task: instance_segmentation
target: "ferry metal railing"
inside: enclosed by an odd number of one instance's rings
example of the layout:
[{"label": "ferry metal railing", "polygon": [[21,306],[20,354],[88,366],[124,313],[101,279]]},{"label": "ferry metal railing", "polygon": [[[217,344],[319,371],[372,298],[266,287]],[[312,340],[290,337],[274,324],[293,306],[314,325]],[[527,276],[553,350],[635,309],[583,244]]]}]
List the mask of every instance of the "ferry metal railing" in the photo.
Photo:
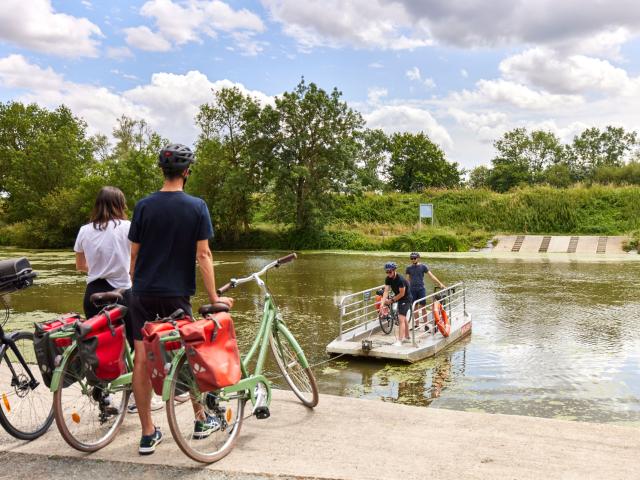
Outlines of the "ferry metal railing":
[{"label": "ferry metal railing", "polygon": [[[415,299],[412,304],[410,322],[412,346],[416,346],[416,333],[417,329],[415,325],[417,319],[421,325],[429,325],[429,331],[434,332],[436,328],[435,321],[433,314],[433,303],[437,300],[441,303],[447,313],[449,319],[453,319],[456,314],[461,313],[465,316],[467,315],[466,306],[466,290],[464,282],[459,282],[419,299]],[[418,305],[424,301],[427,306]],[[413,314],[417,311],[417,315]]]},{"label": "ferry metal railing", "polygon": [[[376,291],[384,288],[384,284],[348,295],[342,297],[339,305],[340,311],[340,339],[344,340],[355,336],[359,333],[363,333],[379,326],[378,313],[376,306]],[[436,328],[432,310],[433,301],[439,298],[450,319],[460,311],[466,316],[466,291],[464,282],[459,282],[424,297],[413,301],[410,314],[411,340],[414,347],[416,343],[416,333],[414,312],[418,312],[418,319],[422,325],[429,324],[432,329]],[[422,301],[427,302],[425,307],[416,307]]]},{"label": "ferry metal railing", "polygon": [[[375,305],[376,290],[384,289],[384,285],[380,285],[375,287],[365,290],[347,295],[342,298],[340,304],[340,339],[343,340],[356,330],[360,328],[365,331],[379,324],[378,317],[378,311]],[[368,325],[371,321],[375,325]]]}]

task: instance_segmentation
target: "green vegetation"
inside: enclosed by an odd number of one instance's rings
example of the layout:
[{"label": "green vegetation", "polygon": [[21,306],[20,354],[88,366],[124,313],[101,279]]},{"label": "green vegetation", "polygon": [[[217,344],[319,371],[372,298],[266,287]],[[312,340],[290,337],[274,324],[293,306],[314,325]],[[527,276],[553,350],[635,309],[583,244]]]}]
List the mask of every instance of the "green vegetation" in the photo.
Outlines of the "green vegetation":
[{"label": "green vegetation", "polygon": [[[366,128],[362,116],[342,101],[339,90],[327,92],[303,80],[291,91],[279,96],[268,106],[232,87],[215,92],[211,102],[201,106],[194,122],[200,131],[196,146],[197,163],[185,189],[206,200],[216,231],[215,248],[236,248],[461,251],[483,247],[496,233],[581,234],[623,234],[634,232],[629,249],[639,241],[640,166],[636,133],[613,127],[587,129],[565,145],[551,132],[518,129],[507,132],[494,143],[497,153],[491,165],[474,168],[463,182],[464,172],[456,163],[448,161],[443,150],[423,132],[387,134]],[[70,248],[80,226],[87,221],[97,191],[104,185],[115,185],[124,191],[130,211],[138,200],[159,188],[163,180],[156,165],[157,151],[169,141],[150,130],[145,120],[120,117],[112,133],[113,146],[105,135],[87,136],[85,123],[64,106],[51,111],[37,106],[11,102],[0,105],[0,244],[28,247]],[[416,227],[418,203],[434,203],[437,225]]]}]

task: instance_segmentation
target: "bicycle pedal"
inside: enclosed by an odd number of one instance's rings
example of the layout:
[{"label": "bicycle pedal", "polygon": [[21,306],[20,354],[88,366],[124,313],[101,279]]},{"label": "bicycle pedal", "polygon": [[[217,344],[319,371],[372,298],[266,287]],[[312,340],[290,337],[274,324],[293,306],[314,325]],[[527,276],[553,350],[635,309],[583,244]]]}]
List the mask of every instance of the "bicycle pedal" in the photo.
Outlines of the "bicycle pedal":
[{"label": "bicycle pedal", "polygon": [[270,417],[270,412],[268,407],[266,406],[260,406],[255,408],[254,413],[257,419],[265,419]]}]

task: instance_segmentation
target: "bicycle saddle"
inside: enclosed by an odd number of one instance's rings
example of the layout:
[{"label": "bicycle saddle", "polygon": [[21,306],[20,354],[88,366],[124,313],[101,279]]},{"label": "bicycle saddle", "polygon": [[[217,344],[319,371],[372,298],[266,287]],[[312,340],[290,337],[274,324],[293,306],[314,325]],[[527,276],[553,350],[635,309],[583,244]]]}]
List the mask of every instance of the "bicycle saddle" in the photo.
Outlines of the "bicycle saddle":
[{"label": "bicycle saddle", "polygon": [[117,289],[112,291],[106,292],[100,292],[90,295],[90,302],[98,306],[121,302],[123,299],[123,294],[126,289]]},{"label": "bicycle saddle", "polygon": [[204,316],[208,314],[213,314],[223,312],[229,312],[230,308],[226,303],[222,302],[217,302],[213,304],[207,304],[200,307],[198,311],[200,314]]}]

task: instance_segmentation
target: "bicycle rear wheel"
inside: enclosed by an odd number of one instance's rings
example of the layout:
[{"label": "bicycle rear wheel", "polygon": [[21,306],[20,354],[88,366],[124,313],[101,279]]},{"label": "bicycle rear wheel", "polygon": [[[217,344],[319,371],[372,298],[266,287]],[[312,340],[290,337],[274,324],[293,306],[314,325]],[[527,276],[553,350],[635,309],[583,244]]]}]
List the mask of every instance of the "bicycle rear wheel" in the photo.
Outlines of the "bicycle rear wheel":
[{"label": "bicycle rear wheel", "polygon": [[[47,431],[53,421],[52,394],[42,379],[34,353],[33,340],[33,334],[29,332],[19,332],[13,337],[16,347],[25,361],[27,368],[22,365],[15,352],[6,344],[6,350],[0,361],[0,423],[9,434],[21,440],[32,440],[41,436]],[[37,386],[32,382],[29,371],[37,381]]]},{"label": "bicycle rear wheel", "polygon": [[[204,463],[212,463],[226,456],[233,448],[241,430],[246,400],[240,391],[235,398],[225,400],[215,395],[215,392],[200,392],[185,355],[176,366],[171,385],[169,398],[166,404],[167,418],[172,435],[179,448],[188,456],[196,461]],[[180,401],[179,397],[184,392],[188,392],[191,401]]]},{"label": "bicycle rear wheel", "polygon": [[279,368],[284,378],[294,393],[306,407],[312,408],[316,406],[319,400],[319,396],[317,384],[314,375],[309,367],[304,368],[300,361],[299,356],[301,356],[304,360],[303,364],[308,365],[304,354],[292,335],[282,323],[278,323],[272,332],[269,339],[271,348]]},{"label": "bicycle rear wheel", "polygon": [[96,385],[89,385],[76,351],[71,354],[63,368],[59,387],[54,393],[54,408],[56,424],[64,440],[75,449],[85,452],[94,452],[109,444],[115,437],[124,420],[130,393],[130,389],[124,389],[113,392],[107,390],[108,386],[107,382]]}]

